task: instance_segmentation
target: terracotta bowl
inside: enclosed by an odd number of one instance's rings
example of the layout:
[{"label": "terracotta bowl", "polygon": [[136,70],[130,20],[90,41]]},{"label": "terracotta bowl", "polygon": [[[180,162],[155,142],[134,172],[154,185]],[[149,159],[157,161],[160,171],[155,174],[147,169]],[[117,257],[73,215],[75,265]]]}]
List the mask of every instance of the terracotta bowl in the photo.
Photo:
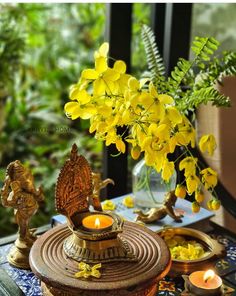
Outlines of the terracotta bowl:
[{"label": "terracotta bowl", "polygon": [[213,239],[208,235],[200,231],[194,229],[188,228],[169,228],[156,232],[162,238],[167,235],[177,235],[182,236],[186,238],[187,241],[192,239],[197,241],[202,244],[204,248],[207,253],[207,255],[199,259],[193,260],[175,260],[177,259],[172,260],[172,265],[170,271],[168,275],[173,276],[179,276],[185,274],[189,274],[195,271],[200,270],[205,270],[209,269],[214,268],[216,260],[221,257],[225,256],[225,250],[224,246]]}]

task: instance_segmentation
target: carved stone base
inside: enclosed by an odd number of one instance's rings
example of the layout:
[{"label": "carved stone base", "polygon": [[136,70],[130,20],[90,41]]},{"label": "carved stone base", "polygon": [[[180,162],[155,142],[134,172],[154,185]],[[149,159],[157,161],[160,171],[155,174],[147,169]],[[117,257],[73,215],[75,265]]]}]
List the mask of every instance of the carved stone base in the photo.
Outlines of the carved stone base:
[{"label": "carved stone base", "polygon": [[33,244],[33,242],[31,243],[27,242],[27,243],[23,241],[18,238],[10,250],[8,256],[7,254],[7,259],[9,263],[15,267],[23,269],[30,269],[29,258],[29,256],[30,250]]}]

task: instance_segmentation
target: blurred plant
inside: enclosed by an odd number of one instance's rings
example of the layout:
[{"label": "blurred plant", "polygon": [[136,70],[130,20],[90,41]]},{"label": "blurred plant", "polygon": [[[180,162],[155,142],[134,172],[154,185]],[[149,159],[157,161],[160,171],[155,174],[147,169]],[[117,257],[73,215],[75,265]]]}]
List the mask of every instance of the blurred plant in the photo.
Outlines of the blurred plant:
[{"label": "blurred plant", "polygon": [[11,86],[13,82],[15,74],[18,69],[20,65],[20,60],[22,56],[25,46],[25,42],[23,34],[16,24],[15,19],[10,15],[2,14],[4,15],[0,15],[0,41],[1,39],[0,48],[0,97],[2,97],[7,90],[7,88]]},{"label": "blurred plant", "polygon": [[[72,123],[63,116],[63,106],[67,96],[67,87],[76,79],[81,68],[92,64],[92,51],[103,39],[103,33],[105,25],[105,4],[86,4],[0,4],[1,11],[0,16],[5,19],[10,19],[8,32],[8,38],[12,47],[12,57],[22,57],[21,61],[10,57],[10,51],[2,58],[0,66],[0,77],[4,77],[4,81],[8,81],[8,91],[5,95],[1,110],[5,114],[2,124],[2,130],[0,134],[0,171],[4,172],[8,163],[16,159],[20,160],[31,168],[36,178],[36,182],[44,184],[46,203],[41,209],[41,213],[32,219],[35,227],[49,222],[51,216],[54,212],[54,185],[56,181],[59,169],[62,165],[70,150],[72,143],[76,142],[80,152],[88,158],[94,170],[99,170],[102,145],[94,140],[87,132],[88,123],[84,122]],[[13,219],[0,205],[0,215],[1,219],[0,228],[1,235],[9,234],[17,229],[12,225]],[[9,75],[5,66],[8,62],[18,66],[19,72],[14,71],[14,75]],[[0,49],[5,49],[5,41],[1,37],[0,44]],[[3,172],[0,176],[0,186],[4,176]],[[13,46],[18,41],[19,48]],[[16,32],[25,32],[18,36]],[[23,38],[20,44],[19,37]],[[4,28],[0,26],[0,31]]]}]

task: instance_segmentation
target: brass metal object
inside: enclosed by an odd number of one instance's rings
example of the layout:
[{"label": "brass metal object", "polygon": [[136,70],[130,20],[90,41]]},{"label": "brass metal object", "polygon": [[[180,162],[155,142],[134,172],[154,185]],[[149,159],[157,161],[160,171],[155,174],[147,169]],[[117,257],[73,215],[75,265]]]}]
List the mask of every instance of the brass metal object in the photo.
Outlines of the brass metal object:
[{"label": "brass metal object", "polygon": [[215,263],[218,258],[225,256],[225,247],[221,244],[216,241],[206,234],[200,231],[194,229],[188,228],[167,228],[156,233],[162,238],[167,235],[173,236],[176,235],[183,236],[187,239],[193,239],[198,241],[206,250],[209,254],[199,259],[191,260],[178,260],[172,259],[172,266],[169,275],[172,276],[179,276],[183,274],[189,274],[193,272],[198,270],[202,270],[214,268]]},{"label": "brass metal object", "polygon": [[30,269],[29,260],[29,253],[32,246],[34,242],[37,238],[34,234],[35,229],[29,229],[29,223],[31,218],[36,212],[39,206],[38,203],[44,200],[44,197],[42,187],[36,188],[34,184],[34,178],[32,174],[29,169],[23,166],[19,160],[10,163],[7,168],[6,175],[3,187],[1,190],[1,202],[4,207],[12,207],[14,210],[15,219],[18,226],[18,237],[10,251],[7,257],[10,264],[11,264],[19,268]]},{"label": "brass metal object", "polygon": [[168,215],[172,218],[177,222],[182,222],[181,217],[183,217],[183,215],[178,215],[175,213],[173,208],[175,205],[177,198],[174,192],[175,191],[171,191],[166,194],[163,205],[160,207],[155,208],[151,208],[147,213],[143,213],[142,210],[136,210],[133,212],[139,215],[136,217],[136,221],[140,221],[146,223],[152,223],[156,221],[160,220],[164,218]]},{"label": "brass metal object", "polygon": [[215,290],[212,294],[210,290],[209,289],[206,293],[206,290],[203,294],[201,290],[198,291],[195,287],[195,290],[192,289],[191,284],[189,280],[189,276],[187,275],[182,275],[182,277],[184,280],[184,285],[185,289],[184,290],[181,294],[181,296],[199,296],[203,295],[205,296],[207,292],[207,295],[222,296],[226,295],[230,296],[234,291],[232,288],[224,284],[219,288],[218,293],[215,293]]},{"label": "brass metal object", "polygon": [[[90,211],[90,204],[96,209],[102,210],[99,198],[100,189],[113,182],[111,179],[101,180],[100,174],[93,174],[87,161],[82,155],[78,155],[77,145],[73,144],[70,157],[65,163],[59,175],[56,186],[56,205],[57,211],[67,217],[68,226],[71,231],[71,235],[64,242],[64,250],[67,256],[77,261],[83,261],[89,263],[120,261],[135,261],[136,259],[132,253],[127,242],[119,238],[119,234],[123,232],[123,221],[117,214],[105,213],[101,211]],[[82,221],[89,216],[98,214],[108,216],[113,220],[112,226],[107,229],[88,229],[84,228]]]},{"label": "brass metal object", "polygon": [[102,209],[100,201],[100,193],[101,189],[105,188],[108,184],[116,185],[112,179],[108,178],[104,180],[101,179],[101,175],[100,173],[96,173],[92,172],[92,181],[93,187],[92,198],[92,202],[95,210],[100,211],[102,211]]},{"label": "brass metal object", "polygon": [[[116,261],[137,261],[136,257],[132,253],[132,252],[128,243],[117,234],[122,233],[123,229],[123,220],[117,215],[113,213],[108,214],[104,212],[104,215],[108,215],[113,218],[114,222],[113,221],[112,229],[107,231],[95,232],[88,231],[83,229],[83,227],[77,230],[72,230],[72,234],[64,241],[64,250],[67,256],[79,262],[81,261],[89,263],[109,262]],[[101,213],[99,212],[95,212],[91,214]]]}]

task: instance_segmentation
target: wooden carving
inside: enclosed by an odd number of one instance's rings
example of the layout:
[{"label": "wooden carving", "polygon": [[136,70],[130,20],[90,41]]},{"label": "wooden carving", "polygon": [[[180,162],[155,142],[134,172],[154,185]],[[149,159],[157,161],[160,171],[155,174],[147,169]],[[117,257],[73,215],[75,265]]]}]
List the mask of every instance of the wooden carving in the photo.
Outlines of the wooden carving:
[{"label": "wooden carving", "polygon": [[56,194],[56,208],[58,212],[62,214],[67,216],[69,220],[73,220],[70,218],[76,214],[77,214],[89,211],[89,204],[88,200],[92,193],[92,174],[91,169],[86,159],[81,155],[77,154],[78,150],[76,144],[73,144],[70,156],[70,159],[67,160],[64,165],[60,172],[57,182],[55,196]]}]

